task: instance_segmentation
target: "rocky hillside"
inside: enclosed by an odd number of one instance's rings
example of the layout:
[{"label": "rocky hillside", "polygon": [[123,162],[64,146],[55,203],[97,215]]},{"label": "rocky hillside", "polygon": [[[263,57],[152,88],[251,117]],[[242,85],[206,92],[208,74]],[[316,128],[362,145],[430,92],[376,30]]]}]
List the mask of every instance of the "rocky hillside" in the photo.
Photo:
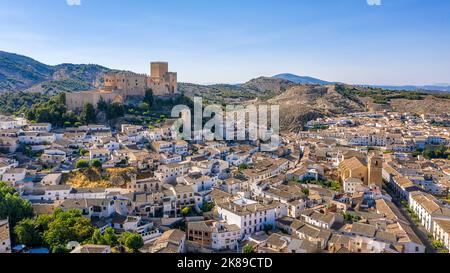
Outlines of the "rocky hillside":
[{"label": "rocky hillside", "polygon": [[205,102],[210,103],[219,103],[217,104],[230,103],[235,99],[244,100],[248,100],[256,98],[256,94],[248,93],[238,85],[217,84],[215,85],[203,85],[188,83],[178,83],[178,90],[188,97],[192,98],[195,97],[202,97]]},{"label": "rocky hillside", "polygon": [[275,104],[280,105],[280,125],[283,130],[294,131],[301,130],[305,123],[316,118],[334,116],[352,112],[365,111],[364,103],[359,97],[346,94],[340,91],[336,85],[327,85],[323,86],[313,85],[298,85],[292,87],[282,94],[268,101],[271,104]]},{"label": "rocky hillside", "polygon": [[298,84],[282,79],[261,77],[240,85],[210,85],[180,84],[180,88],[188,97],[200,96],[208,103],[228,103],[232,104],[241,103],[250,104],[254,103],[275,104],[280,105],[280,123],[282,131],[297,131],[302,130],[308,121],[323,117],[333,117],[354,112],[369,111],[397,111],[421,114],[426,112],[431,113],[439,113],[450,112],[450,95],[439,93],[387,90],[369,87],[360,87],[342,84],[329,84],[325,85],[311,84]]},{"label": "rocky hillside", "polygon": [[268,94],[272,93],[273,94],[278,95],[284,92],[291,87],[297,84],[288,80],[276,78],[261,77],[249,81],[241,85],[242,88],[252,90],[258,94]]},{"label": "rocky hillside", "polygon": [[202,85],[187,83],[179,83],[179,90],[189,97],[200,96],[205,100],[211,103],[216,103],[221,104],[243,102],[241,101],[265,100],[276,96],[284,92],[291,87],[296,86],[295,83],[282,79],[263,77],[253,79],[243,84],[232,85],[228,84]]},{"label": "rocky hillside", "polygon": [[[435,113],[450,113],[450,94],[446,93],[430,91],[419,91],[389,90],[383,88],[345,85],[332,83],[309,77],[298,76],[291,74],[281,74],[273,77],[260,77],[241,84],[227,84],[201,85],[189,83],[179,83],[179,91],[190,97],[199,96],[203,98],[204,103],[235,104],[271,103],[280,105],[282,130],[300,131],[306,122],[321,117],[329,117],[357,111],[371,110],[375,111],[388,110],[421,114],[426,112]],[[94,88],[102,82],[102,74],[112,70],[98,65],[85,65],[63,64],[55,66],[46,65],[27,57],[0,51],[0,93],[10,91],[14,92],[21,91],[47,93],[51,94],[62,91],[76,91]],[[6,98],[3,107],[15,108],[15,102],[8,102],[11,98],[9,94],[4,94]],[[3,101],[0,94],[0,108]]]},{"label": "rocky hillside", "polygon": [[272,77],[273,78],[288,80],[289,81],[298,84],[309,84],[324,85],[333,84],[333,83],[325,81],[315,78],[307,76],[300,76],[288,73],[283,73],[285,74],[279,74]]},{"label": "rocky hillside", "polygon": [[388,104],[393,111],[414,113],[419,115],[429,113],[442,114],[446,113],[450,113],[450,98],[445,98],[445,96],[440,96],[436,97],[436,96],[429,95],[420,100],[395,99]]},{"label": "rocky hillside", "polygon": [[0,91],[14,91],[23,90],[36,84],[50,79],[53,72],[52,67],[38,62],[32,59],[27,57],[0,51]]},{"label": "rocky hillside", "polygon": [[110,69],[97,65],[89,64],[83,64],[79,65],[71,64],[64,64],[53,66],[44,64],[25,56],[0,51],[0,92],[7,92],[26,91],[52,93],[62,91],[78,91],[93,88],[101,82],[101,75],[105,72],[110,71]]}]

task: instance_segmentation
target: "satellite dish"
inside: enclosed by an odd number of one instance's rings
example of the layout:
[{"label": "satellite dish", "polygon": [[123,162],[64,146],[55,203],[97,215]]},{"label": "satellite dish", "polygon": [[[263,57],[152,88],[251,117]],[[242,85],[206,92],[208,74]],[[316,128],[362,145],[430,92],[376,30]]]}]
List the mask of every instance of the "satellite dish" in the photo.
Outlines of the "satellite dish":
[{"label": "satellite dish", "polygon": [[78,247],[79,245],[80,247],[80,243],[79,243],[75,241],[72,241],[68,243],[66,247],[67,249],[72,250]]}]

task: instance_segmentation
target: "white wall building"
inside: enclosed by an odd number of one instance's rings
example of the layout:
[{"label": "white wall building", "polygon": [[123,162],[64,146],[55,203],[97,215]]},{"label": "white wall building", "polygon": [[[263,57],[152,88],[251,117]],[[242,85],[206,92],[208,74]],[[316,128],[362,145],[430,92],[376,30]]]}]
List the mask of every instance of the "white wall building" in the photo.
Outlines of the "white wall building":
[{"label": "white wall building", "polygon": [[219,218],[225,221],[229,224],[237,225],[241,231],[241,239],[256,232],[263,231],[266,226],[270,226],[275,227],[276,213],[277,205],[272,204],[268,205],[264,205],[249,199],[243,198],[230,202],[217,205],[218,209]]},{"label": "white wall building", "polygon": [[5,182],[9,182],[15,185],[16,183],[24,181],[26,176],[26,169],[20,168],[14,168],[7,171],[1,176],[1,180]]}]

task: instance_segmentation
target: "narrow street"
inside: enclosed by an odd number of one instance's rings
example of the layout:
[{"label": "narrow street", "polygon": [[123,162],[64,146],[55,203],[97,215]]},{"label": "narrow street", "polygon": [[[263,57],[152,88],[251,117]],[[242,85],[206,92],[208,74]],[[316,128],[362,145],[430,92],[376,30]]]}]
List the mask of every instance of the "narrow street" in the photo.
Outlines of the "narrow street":
[{"label": "narrow street", "polygon": [[395,195],[391,193],[389,189],[388,188],[386,189],[388,193],[392,198],[393,202],[399,209],[399,210],[402,214],[408,221],[409,222],[411,227],[414,232],[426,247],[426,252],[429,253],[436,253],[436,251],[429,240],[427,235],[428,233],[424,227],[420,226],[417,225],[409,215],[405,207],[403,206]]},{"label": "narrow street", "polygon": [[410,225],[413,230],[422,242],[426,247],[427,254],[428,253],[435,253],[436,251],[429,240],[427,235],[428,233],[424,227],[423,226],[419,226],[413,221],[404,207],[396,201],[395,203],[396,205],[404,216],[410,223]]}]

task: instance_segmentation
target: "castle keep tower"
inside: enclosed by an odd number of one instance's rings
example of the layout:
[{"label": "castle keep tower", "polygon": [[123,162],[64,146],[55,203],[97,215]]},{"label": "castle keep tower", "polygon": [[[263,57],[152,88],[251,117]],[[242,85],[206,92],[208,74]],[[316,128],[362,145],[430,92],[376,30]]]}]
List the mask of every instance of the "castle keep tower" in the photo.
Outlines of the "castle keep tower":
[{"label": "castle keep tower", "polygon": [[383,183],[382,178],[382,165],[383,160],[382,156],[378,153],[374,153],[370,155],[369,154],[368,163],[368,184],[371,185],[376,185],[381,187]]},{"label": "castle keep tower", "polygon": [[153,90],[154,95],[159,96],[168,96],[173,95],[178,93],[177,86],[177,73],[168,71],[168,62],[152,62],[150,66],[150,76],[148,80],[148,87]]},{"label": "castle keep tower", "polygon": [[156,83],[159,83],[164,81],[164,79],[165,75],[169,72],[168,69],[168,63],[166,62],[152,62],[150,66],[151,80]]}]

